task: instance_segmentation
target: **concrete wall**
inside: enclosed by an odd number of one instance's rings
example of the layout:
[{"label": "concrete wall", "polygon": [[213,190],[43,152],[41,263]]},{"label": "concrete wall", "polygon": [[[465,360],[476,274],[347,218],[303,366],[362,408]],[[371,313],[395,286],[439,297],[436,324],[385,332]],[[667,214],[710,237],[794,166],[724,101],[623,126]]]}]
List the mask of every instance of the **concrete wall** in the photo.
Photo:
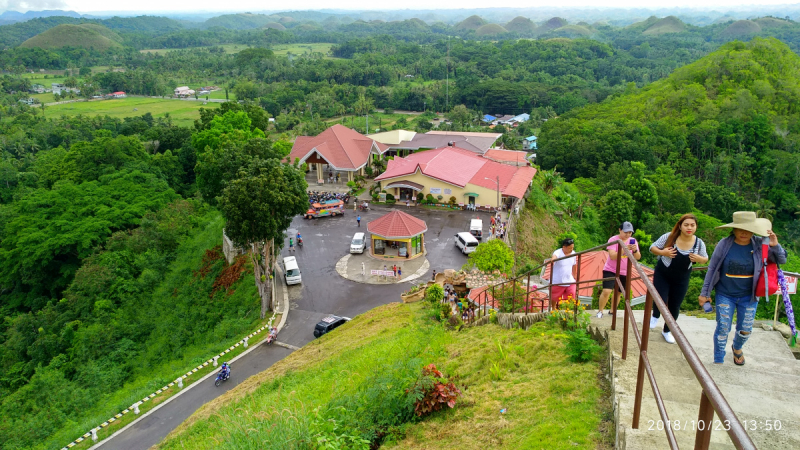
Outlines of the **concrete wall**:
[{"label": "concrete wall", "polygon": [[[429,193],[436,199],[438,195],[442,195],[442,203],[448,203],[451,196],[456,196],[456,203],[461,203],[465,204],[469,203],[469,198],[463,194],[470,193],[479,194],[475,201],[476,205],[484,206],[497,207],[497,190],[475,185],[469,183],[463,188],[426,176],[420,172],[410,175],[396,178],[389,180],[382,181],[382,185],[386,185],[400,181],[409,181],[425,186],[422,192],[426,197]],[[394,188],[387,191],[399,199],[400,188]],[[441,189],[441,193],[430,193],[431,188],[437,188]],[[451,190],[449,194],[444,192],[447,189]]]},{"label": "concrete wall", "polygon": [[225,257],[228,264],[232,264],[237,256],[245,253],[244,249],[235,246],[225,233],[225,231],[223,228],[223,252]]}]

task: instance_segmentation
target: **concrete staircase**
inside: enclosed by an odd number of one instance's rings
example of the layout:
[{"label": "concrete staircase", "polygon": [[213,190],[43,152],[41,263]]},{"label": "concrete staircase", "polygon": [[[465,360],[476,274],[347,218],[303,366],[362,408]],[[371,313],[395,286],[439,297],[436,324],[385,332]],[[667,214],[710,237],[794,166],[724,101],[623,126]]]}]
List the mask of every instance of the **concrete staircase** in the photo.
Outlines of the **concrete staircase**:
[{"label": "concrete staircase", "polygon": [[[743,349],[746,359],[745,366],[735,366],[730,348],[735,331],[731,330],[724,365],[713,364],[713,335],[716,325],[716,321],[680,315],[678,324],[740,420],[745,422],[748,433],[759,449],[800,449],[800,362],[796,359],[779,332],[755,329]],[[621,360],[623,321],[623,312],[618,312],[617,331],[610,331],[611,319],[607,314],[603,319],[592,318],[592,332],[608,339],[611,381],[617,422],[617,449],[665,449],[669,447],[650,385],[645,374],[645,380],[639,429],[631,429],[638,362],[638,347],[632,332],[629,337],[627,360]],[[697,421],[701,391],[699,384],[677,345],[666,343],[661,335],[664,319],[651,331],[647,353],[671,422],[680,421],[680,430],[675,432],[680,448],[694,448],[696,429],[692,422]],[[712,432],[710,449],[735,448],[721,425]],[[780,422],[780,430],[768,429],[767,423]],[[642,311],[633,311],[641,330]]]}]

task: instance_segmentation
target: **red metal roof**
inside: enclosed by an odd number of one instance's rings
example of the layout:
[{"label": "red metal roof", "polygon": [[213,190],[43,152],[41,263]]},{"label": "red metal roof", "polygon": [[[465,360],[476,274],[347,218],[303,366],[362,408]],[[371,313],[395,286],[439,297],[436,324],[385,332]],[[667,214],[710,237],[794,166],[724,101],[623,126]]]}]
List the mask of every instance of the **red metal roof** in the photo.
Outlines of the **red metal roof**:
[{"label": "red metal roof", "polygon": [[522,198],[536,173],[535,168],[524,166],[519,167],[495,162],[469,151],[455,147],[445,147],[437,149],[419,152],[404,158],[398,158],[388,161],[386,171],[375,179],[378,181],[388,180],[413,174],[418,170],[427,176],[460,187],[465,187],[468,183],[494,190],[497,189],[497,178],[499,177],[501,194],[518,198]]},{"label": "red metal roof", "polygon": [[527,157],[527,152],[522,151],[498,149],[490,149],[482,156],[494,161],[512,163],[522,166],[526,166],[530,165],[529,161],[525,158]]},{"label": "red metal roof", "polygon": [[[580,273],[581,279],[586,280],[599,279],[603,278],[602,271],[606,261],[609,257],[608,251],[597,251],[595,252],[590,252],[581,256],[580,267]],[[631,292],[632,298],[640,297],[646,295],[647,291],[644,282],[640,280],[631,280]],[[578,292],[578,296],[587,297],[592,297],[592,292],[593,284],[582,284]],[[649,279],[652,281],[653,269],[646,266],[642,266]],[[548,280],[550,276],[550,266],[546,265],[543,273],[542,278]],[[634,271],[634,278],[638,278],[638,272]]]},{"label": "red metal roof", "polygon": [[369,160],[369,156],[374,144],[380,152],[386,151],[387,146],[377,142],[355,131],[340,124],[336,124],[314,137],[307,137],[303,136],[297,138],[287,159],[292,162],[298,158],[302,163],[315,152],[337,170],[355,170],[365,165]]},{"label": "red metal roof", "polygon": [[368,223],[367,228],[369,232],[375,235],[386,238],[411,238],[427,231],[427,226],[424,221],[399,210],[395,210],[379,218]]},{"label": "red metal roof", "polygon": [[[527,305],[529,313],[539,311],[543,306],[546,311],[549,305],[549,300],[547,294],[542,291],[537,291],[535,286],[528,287],[528,293],[527,298],[521,291],[515,302],[516,310],[524,312]],[[482,286],[484,287],[474,288],[469,291],[467,298],[475,305],[479,307],[486,305],[490,308],[499,308],[498,302],[491,294],[491,286]]]}]

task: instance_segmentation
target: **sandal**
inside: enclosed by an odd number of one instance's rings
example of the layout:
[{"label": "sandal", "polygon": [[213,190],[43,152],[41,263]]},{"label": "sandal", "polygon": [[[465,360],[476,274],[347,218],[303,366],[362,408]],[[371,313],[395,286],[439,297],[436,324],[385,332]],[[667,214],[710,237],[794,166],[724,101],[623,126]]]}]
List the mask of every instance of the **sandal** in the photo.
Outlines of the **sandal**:
[{"label": "sandal", "polygon": [[738,350],[738,354],[737,356],[737,352],[732,345],[732,350],[734,359],[733,360],[734,364],[741,366],[745,365],[745,359],[742,350]]}]

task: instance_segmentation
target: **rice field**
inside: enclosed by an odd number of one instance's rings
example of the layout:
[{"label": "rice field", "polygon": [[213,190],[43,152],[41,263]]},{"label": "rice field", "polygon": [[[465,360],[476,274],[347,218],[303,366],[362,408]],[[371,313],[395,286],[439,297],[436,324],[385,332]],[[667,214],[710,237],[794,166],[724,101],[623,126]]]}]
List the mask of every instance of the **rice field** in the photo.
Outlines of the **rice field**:
[{"label": "rice field", "polygon": [[218,108],[220,103],[208,103],[204,105],[202,101],[189,101],[170,99],[162,99],[142,97],[130,97],[122,99],[99,100],[86,102],[76,102],[45,107],[45,113],[46,117],[70,116],[84,115],[89,116],[107,115],[111,117],[123,118],[125,117],[140,116],[148,112],[155,117],[171,117],[174,124],[180,126],[192,126],[195,119],[199,119],[199,108]]}]

